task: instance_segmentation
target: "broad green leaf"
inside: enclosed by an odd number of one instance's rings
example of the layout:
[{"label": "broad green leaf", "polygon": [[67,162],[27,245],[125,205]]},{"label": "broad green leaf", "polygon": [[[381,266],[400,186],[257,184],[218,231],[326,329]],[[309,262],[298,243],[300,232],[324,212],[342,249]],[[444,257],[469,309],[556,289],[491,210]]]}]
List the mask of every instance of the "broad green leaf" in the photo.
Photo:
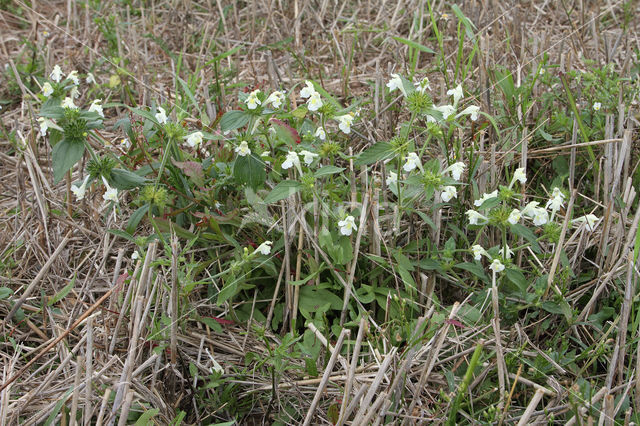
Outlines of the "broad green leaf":
[{"label": "broad green leaf", "polygon": [[271,204],[276,202],[287,198],[292,195],[296,193],[300,190],[302,186],[299,182],[291,180],[284,180],[277,184],[265,198],[264,201],[267,204]]},{"label": "broad green leaf", "polygon": [[528,289],[529,283],[525,276],[520,270],[512,268],[506,268],[505,271],[506,277],[518,287],[522,294],[526,294]]},{"label": "broad green leaf", "polygon": [[222,117],[220,121],[220,127],[222,132],[224,132],[237,129],[244,126],[249,122],[250,116],[245,112],[241,110],[232,110],[225,113]]},{"label": "broad green leaf", "polygon": [[133,172],[123,169],[115,168],[111,170],[111,179],[113,186],[120,190],[124,190],[139,187],[149,182],[144,178]]},{"label": "broad green leaf", "polygon": [[296,129],[295,129],[286,123],[280,120],[276,119],[272,119],[269,121],[276,131],[277,138],[285,142],[288,146],[292,148],[301,142],[300,136]]},{"label": "broad green leaf", "polygon": [[148,211],[150,206],[149,204],[145,204],[137,209],[131,216],[128,222],[126,230],[127,234],[133,235],[137,226]]},{"label": "broad green leaf", "polygon": [[135,424],[135,426],[146,426],[150,424],[154,424],[151,419],[156,416],[159,412],[159,409],[155,408],[151,409],[150,409],[142,414],[138,419]]},{"label": "broad green leaf", "polygon": [[132,242],[135,242],[135,238],[131,235],[128,233],[124,231],[115,229],[108,229],[107,232],[125,239]]},{"label": "broad green leaf", "polygon": [[0,300],[2,300],[6,299],[12,295],[13,293],[13,292],[10,288],[6,287],[0,287]]},{"label": "broad green leaf", "polygon": [[85,147],[83,141],[72,141],[65,138],[59,142],[53,147],[52,154],[52,161],[54,176],[54,183],[58,183],[64,177],[65,173],[75,165],[79,161],[80,161],[84,153]]},{"label": "broad green leaf", "polygon": [[212,318],[206,317],[198,317],[198,321],[208,326],[214,331],[219,333],[223,333],[223,329],[220,323]]},{"label": "broad green leaf", "polygon": [[246,184],[255,190],[263,185],[266,179],[266,175],[265,166],[261,159],[257,158],[254,154],[236,157],[233,170],[234,176],[238,183],[242,184]]},{"label": "broad green leaf", "polygon": [[510,226],[511,231],[517,235],[523,238],[530,243],[532,248],[535,253],[540,253],[541,250],[536,237],[534,233],[528,228],[518,223]]},{"label": "broad green leaf", "polygon": [[317,178],[325,176],[339,173],[345,170],[345,168],[338,167],[330,165],[329,166],[325,166],[320,168],[314,173],[314,177]]},{"label": "broad green leaf", "polygon": [[368,165],[379,161],[388,159],[393,157],[395,153],[391,145],[387,142],[379,142],[359,154],[358,158],[354,161],[354,165],[359,166],[364,165]]},{"label": "broad green leaf", "polygon": [[470,272],[484,281],[489,283],[489,279],[485,273],[484,269],[481,265],[474,263],[464,262],[455,265],[456,268],[462,269]]}]

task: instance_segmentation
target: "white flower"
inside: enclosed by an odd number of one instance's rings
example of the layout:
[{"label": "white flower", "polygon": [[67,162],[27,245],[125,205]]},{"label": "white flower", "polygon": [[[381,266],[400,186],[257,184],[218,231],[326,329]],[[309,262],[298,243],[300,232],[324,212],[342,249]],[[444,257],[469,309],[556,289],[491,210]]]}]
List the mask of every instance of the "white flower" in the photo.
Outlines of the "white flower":
[{"label": "white flower", "polygon": [[513,186],[516,181],[519,181],[521,185],[522,184],[526,183],[527,179],[526,177],[525,168],[517,168],[515,171],[509,186],[510,189]]},{"label": "white flower", "polygon": [[549,216],[547,211],[543,208],[536,208],[536,209],[533,215],[533,221],[534,225],[539,226],[546,224],[549,220]]},{"label": "white flower", "polygon": [[267,240],[259,245],[256,249],[255,252],[264,255],[269,255],[271,251],[271,249],[272,241]]},{"label": "white flower", "polygon": [[535,201],[532,201],[527,204],[521,211],[521,215],[524,216],[532,218],[535,214],[535,213],[538,208],[539,202]]},{"label": "white flower", "polygon": [[463,98],[464,94],[461,85],[459,85],[455,88],[447,91],[447,96],[453,96],[454,100],[454,106],[458,104],[459,100]]},{"label": "white flower", "polygon": [[572,220],[572,224],[577,226],[583,223],[586,224],[587,230],[591,231],[595,230],[595,228],[599,219],[598,217],[592,214],[587,214],[589,215],[582,216]]},{"label": "white flower", "polygon": [[349,215],[343,220],[338,222],[338,226],[340,227],[340,231],[342,235],[348,236],[351,235],[352,231],[357,231],[357,227],[353,216]]},{"label": "white flower", "polygon": [[242,141],[239,146],[235,148],[235,152],[240,156],[246,156],[251,154],[251,151],[246,141]]},{"label": "white flower", "polygon": [[269,95],[265,101],[265,104],[270,104],[275,108],[280,108],[285,99],[285,94],[279,91],[275,91]]},{"label": "white flower", "polygon": [[101,104],[102,99],[97,99],[92,102],[92,103],[89,108],[88,111],[93,112],[95,112],[103,118],[104,118],[103,108]]},{"label": "white flower", "polygon": [[434,107],[434,109],[441,112],[443,116],[443,119],[447,120],[447,118],[453,114],[456,110],[455,106],[451,105],[441,105],[443,106],[438,106]]},{"label": "white flower", "polygon": [[121,139],[120,144],[126,152],[127,151],[129,150],[131,146],[131,142],[126,138],[122,138],[124,139]]},{"label": "white flower", "polygon": [[389,175],[386,180],[387,185],[391,185],[397,183],[398,177],[397,173],[391,171],[390,170]]},{"label": "white flower", "polygon": [[546,204],[545,208],[550,208],[554,213],[562,207],[564,206],[564,201],[565,197],[561,190],[557,187],[555,187],[552,192],[552,196]]},{"label": "white flower", "polygon": [[305,150],[304,150],[299,153],[304,157],[303,160],[306,165],[310,165],[314,160],[315,158],[319,156],[318,154]]},{"label": "white flower", "polygon": [[503,258],[507,259],[511,259],[514,254],[514,253],[507,245],[506,248],[506,255],[504,247],[499,250],[498,252]]},{"label": "white flower", "polygon": [[351,126],[353,122],[355,116],[351,113],[340,116],[336,117],[336,118],[339,122],[339,126],[340,130],[344,132],[345,134],[349,134],[351,130]]},{"label": "white flower", "polygon": [[431,90],[429,78],[425,77],[420,82],[416,82],[415,85],[417,91],[421,93],[425,93],[427,90]]},{"label": "white flower", "polygon": [[520,211],[517,209],[513,209],[509,216],[507,220],[510,224],[514,225],[520,221],[522,216]]},{"label": "white flower", "polygon": [[502,272],[505,268],[505,267],[499,259],[494,259],[492,263],[489,267],[494,273],[498,273]]},{"label": "white flower", "polygon": [[546,69],[545,68],[541,68],[539,74],[542,75],[546,73]]},{"label": "white flower", "polygon": [[482,255],[488,256],[488,254],[485,249],[481,246],[477,244],[476,244],[471,247],[474,257],[474,259],[479,261],[482,257]]},{"label": "white flower", "polygon": [[445,169],[443,173],[445,173],[450,172],[453,179],[457,181],[459,181],[463,172],[465,171],[466,165],[462,162],[456,162]]},{"label": "white flower", "polygon": [[96,80],[93,74],[89,72],[87,75],[86,79],[86,83],[89,84],[97,84]]},{"label": "white flower", "polygon": [[307,102],[308,109],[311,111],[316,111],[323,106],[323,103],[320,95],[318,92],[314,92],[309,98]]},{"label": "white flower", "polygon": [[75,184],[70,187],[71,191],[74,195],[77,201],[78,201],[82,200],[85,196],[87,184],[90,177],[91,176],[87,175],[80,186],[78,186]]},{"label": "white flower", "polygon": [[407,172],[409,172],[413,170],[417,167],[421,170],[422,170],[422,165],[420,159],[416,153],[414,152],[410,152],[407,156],[406,161],[403,167],[403,169]]},{"label": "white flower", "polygon": [[56,82],[60,82],[63,74],[61,69],[59,65],[56,64],[53,69],[49,76],[52,80]]},{"label": "white flower", "polygon": [[67,97],[62,101],[61,105],[63,108],[78,109],[78,106],[74,103],[72,98],[71,97]]},{"label": "white flower", "polygon": [[134,261],[139,259],[140,257],[139,253],[136,249],[132,254],[131,256],[131,260]]},{"label": "white flower", "polygon": [[80,94],[80,93],[77,86],[75,86],[71,88],[70,93],[69,92],[71,98],[75,99],[79,98]]},{"label": "white flower", "polygon": [[79,85],[79,81],[78,72],[77,70],[73,70],[67,75],[67,79],[71,79],[75,86]]},{"label": "white flower", "polygon": [[50,119],[42,117],[40,117],[36,120],[38,120],[40,128],[40,133],[42,137],[46,136],[48,128],[53,126],[52,125],[53,123]]},{"label": "white flower", "polygon": [[315,132],[314,136],[318,138],[323,141],[326,140],[326,134],[325,130],[321,127],[318,127]]},{"label": "white flower", "polygon": [[193,133],[186,137],[186,144],[191,148],[199,148],[201,145],[203,141],[203,134],[198,131]]},{"label": "white flower", "polygon": [[441,197],[444,202],[448,202],[453,198],[457,198],[457,189],[453,186],[445,186],[441,195]]},{"label": "white flower", "polygon": [[160,123],[158,124],[166,124],[168,120],[168,118],[166,114],[166,111],[161,107],[157,107],[157,111],[158,111],[155,115],[156,120]]},{"label": "white flower", "polygon": [[259,89],[256,89],[249,94],[245,101],[247,105],[248,109],[252,110],[257,108],[257,105],[261,105],[261,102],[257,95],[260,91]]},{"label": "white flower", "polygon": [[474,206],[479,207],[486,201],[490,199],[495,198],[498,196],[498,191],[497,189],[490,193],[484,193],[482,197],[481,198],[474,201]]},{"label": "white flower", "polygon": [[456,115],[456,118],[466,115],[470,115],[470,117],[472,121],[476,121],[478,118],[480,107],[478,106],[469,106],[462,111]]},{"label": "white flower", "polygon": [[599,111],[601,108],[601,103],[599,102],[595,102],[593,105],[593,110],[595,111]]},{"label": "white flower", "polygon": [[106,179],[102,175],[102,179],[104,184],[106,188],[106,190],[103,196],[103,198],[105,202],[112,201],[117,203],[118,201],[117,195],[118,197],[117,189],[115,188],[110,187]]},{"label": "white flower", "polygon": [[298,169],[301,175],[302,173],[301,166],[299,158],[297,153],[293,151],[289,151],[281,167],[286,170],[294,166]]},{"label": "white flower", "polygon": [[308,98],[312,96],[317,93],[313,84],[311,81],[305,81],[306,87],[302,88],[300,92],[300,96],[303,98]]},{"label": "white flower", "polygon": [[489,219],[485,216],[473,210],[468,210],[466,213],[468,217],[469,223],[472,225],[477,225],[479,224],[479,220],[486,221]]},{"label": "white flower", "polygon": [[45,97],[49,97],[53,92],[53,89],[50,83],[49,82],[45,82],[42,87],[42,92]]},{"label": "white flower", "polygon": [[398,74],[393,74],[392,72],[391,77],[392,77],[386,85],[389,89],[390,93],[398,89],[406,96],[406,92],[404,88],[402,80]]}]

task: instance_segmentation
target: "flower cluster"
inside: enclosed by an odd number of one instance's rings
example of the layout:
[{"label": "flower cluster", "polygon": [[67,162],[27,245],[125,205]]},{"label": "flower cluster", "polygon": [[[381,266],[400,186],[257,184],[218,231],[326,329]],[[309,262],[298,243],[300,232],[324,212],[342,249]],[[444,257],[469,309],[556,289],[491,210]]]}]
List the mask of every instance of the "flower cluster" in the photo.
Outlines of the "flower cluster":
[{"label": "flower cluster", "polygon": [[[459,102],[464,98],[464,92],[461,85],[457,85],[456,87],[447,91],[447,96],[452,97],[454,102],[437,106],[433,106],[431,110],[440,113],[445,121],[452,117],[459,118],[465,116],[469,116],[472,121],[476,121],[479,117],[480,107],[475,105],[468,106],[458,113]],[[431,89],[429,79],[426,77],[421,80],[412,83],[406,80],[398,74],[391,74],[391,78],[386,85],[390,92],[398,90],[410,101],[422,100],[411,96],[415,93],[422,95],[426,95],[427,91]],[[426,112],[428,122],[436,122],[437,120],[430,111]],[[422,111],[425,108],[416,108],[416,110]]]}]

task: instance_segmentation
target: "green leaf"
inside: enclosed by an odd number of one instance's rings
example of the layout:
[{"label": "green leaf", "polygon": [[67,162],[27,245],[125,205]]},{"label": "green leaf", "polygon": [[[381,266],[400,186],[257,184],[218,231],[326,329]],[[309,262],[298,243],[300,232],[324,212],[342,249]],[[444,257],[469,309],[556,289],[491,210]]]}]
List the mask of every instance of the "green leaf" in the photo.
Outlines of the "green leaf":
[{"label": "green leaf", "polygon": [[308,312],[326,311],[327,305],[333,310],[338,310],[342,309],[343,299],[327,289],[321,288],[317,288],[314,286],[305,286],[300,287],[299,296],[299,304],[300,308],[305,310]]},{"label": "green leaf", "polygon": [[150,206],[149,204],[145,204],[137,209],[131,216],[128,222],[126,230],[127,234],[133,235],[137,226],[148,211]]},{"label": "green leaf", "polygon": [[267,204],[271,204],[276,202],[287,198],[292,195],[296,193],[300,190],[302,186],[299,182],[291,180],[284,180],[277,184],[265,198],[264,201]]},{"label": "green leaf", "polygon": [[117,168],[111,169],[111,179],[113,186],[120,190],[130,189],[142,186],[148,183],[148,180],[142,177],[135,173],[128,170]]},{"label": "green leaf", "polygon": [[276,137],[284,142],[290,147],[294,147],[302,141],[298,132],[298,131],[286,123],[280,120],[276,119],[271,119],[270,123],[276,131]]},{"label": "green leaf", "polygon": [[179,82],[183,90],[191,102],[193,106],[198,110],[199,115],[203,115],[198,104],[190,88],[186,82],[181,78],[178,76],[176,76],[177,81]]},{"label": "green leaf", "polygon": [[58,183],[64,176],[66,172],[72,168],[83,156],[85,148],[84,143],[80,141],[71,141],[65,138],[59,142],[53,147],[52,154],[52,163],[54,175],[54,183]]},{"label": "green leaf", "polygon": [[535,253],[540,253],[541,250],[536,238],[535,234],[528,228],[518,223],[510,226],[511,231],[517,235],[522,237],[530,243],[532,248]]},{"label": "green leaf", "polygon": [[0,300],[2,300],[6,299],[12,295],[13,293],[12,289],[11,289],[7,287],[0,287]]},{"label": "green leaf", "polygon": [[154,123],[159,124],[154,114],[153,114],[149,111],[148,111],[138,108],[131,107],[127,105],[124,105],[128,108],[135,114],[142,117],[147,119]]},{"label": "green leaf", "polygon": [[198,317],[198,321],[206,325],[214,331],[220,333],[224,332],[223,331],[221,324],[212,318],[206,317]]},{"label": "green leaf", "polygon": [[474,40],[475,38],[474,29],[476,29],[475,25],[473,24],[471,20],[464,15],[458,5],[453,4],[451,7],[454,13],[463,24],[465,26],[466,34],[469,39]]},{"label": "green leaf", "polygon": [[150,421],[154,417],[159,413],[159,409],[155,408],[151,409],[150,409],[142,414],[138,419],[135,424],[135,426],[146,426],[154,423]]},{"label": "green leaf", "polygon": [[316,91],[321,94],[323,98],[324,98],[338,110],[342,110],[343,108],[341,104],[332,96],[319,84],[316,82],[312,80],[310,80],[313,84]]},{"label": "green leaf", "polygon": [[64,298],[71,290],[74,287],[76,280],[77,275],[74,274],[74,275],[70,282],[53,297],[49,300],[48,305],[48,306],[52,306],[53,305]]},{"label": "green leaf", "polygon": [[345,170],[345,168],[338,167],[331,165],[327,166],[325,166],[320,168],[314,173],[314,177],[317,178],[330,175],[336,174],[341,172]]},{"label": "green leaf", "polygon": [[474,263],[467,262],[463,262],[455,265],[456,268],[462,269],[470,272],[484,281],[489,283],[489,280],[482,266],[478,264]]},{"label": "green leaf", "polygon": [[172,159],[172,163],[177,167],[195,183],[198,187],[202,188],[204,185],[204,171],[201,163],[193,161],[189,161],[181,162]]},{"label": "green leaf", "polygon": [[310,274],[305,278],[300,280],[294,281],[289,281],[289,284],[294,286],[306,284],[309,281],[317,276],[318,276],[321,271],[321,269],[317,269],[314,273]]},{"label": "green leaf", "polygon": [[524,275],[520,270],[511,268],[505,268],[505,272],[507,279],[516,285],[522,294],[526,294],[529,285],[528,281]]},{"label": "green leaf", "polygon": [[266,179],[266,175],[265,166],[263,162],[253,154],[249,155],[236,157],[233,170],[234,176],[239,184],[246,184],[254,189],[254,190],[263,185]]},{"label": "green leaf", "polygon": [[428,53],[435,53],[435,51],[419,43],[400,37],[394,36],[393,39],[410,47],[423,52]]},{"label": "green leaf", "polygon": [[395,153],[391,145],[387,142],[379,142],[360,153],[358,157],[354,162],[354,166],[368,165],[379,161],[388,159],[393,157]]},{"label": "green leaf", "polygon": [[244,126],[249,122],[250,116],[242,110],[232,110],[225,113],[222,117],[220,121],[220,127],[222,132],[224,132],[237,129]]},{"label": "green leaf", "polygon": [[54,424],[55,419],[63,406],[66,402],[67,398],[70,396],[74,389],[72,385],[58,401],[45,422],[43,426],[50,426]]},{"label": "green leaf", "polygon": [[555,314],[560,314],[564,315],[568,323],[571,323],[573,318],[573,312],[571,308],[566,301],[562,300],[558,302],[550,301],[546,301],[542,303],[541,307],[546,311]]},{"label": "green leaf", "polygon": [[125,239],[132,242],[135,242],[135,238],[133,236],[126,232],[121,230],[113,229],[109,229],[107,232]]},{"label": "green leaf", "polygon": [[239,45],[217,56],[210,60],[206,63],[207,66],[219,61],[235,53],[240,50],[243,46]]}]

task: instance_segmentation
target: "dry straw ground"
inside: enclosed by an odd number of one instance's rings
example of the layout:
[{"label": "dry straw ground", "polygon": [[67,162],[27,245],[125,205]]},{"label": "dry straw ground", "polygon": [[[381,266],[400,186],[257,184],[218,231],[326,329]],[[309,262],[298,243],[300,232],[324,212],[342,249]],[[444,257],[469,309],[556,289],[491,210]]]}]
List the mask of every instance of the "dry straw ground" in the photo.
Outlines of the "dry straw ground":
[{"label": "dry straw ground", "polygon": [[[521,351],[521,356],[546,356],[544,343],[532,328],[503,328],[497,340],[490,325],[459,328],[456,321],[445,322],[433,338],[405,352],[388,345],[386,353],[369,352],[367,326],[363,321],[357,334],[356,352],[343,357],[329,345],[318,378],[304,377],[304,369],[287,369],[278,386],[277,401],[272,401],[272,378],[244,366],[247,349],[267,357],[267,349],[248,324],[225,324],[222,334],[202,326],[200,322],[182,321],[174,332],[179,349],[176,361],[154,350],[149,326],[168,311],[172,276],[170,264],[151,266],[151,260],[166,257],[160,248],[151,248],[145,263],[133,265],[129,257],[133,247],[105,230],[124,226],[122,217],[104,223],[99,204],[83,203],[73,219],[66,215],[66,184],[53,185],[49,146],[36,136],[33,95],[23,81],[9,81],[6,73],[0,89],[2,130],[0,148],[0,281],[15,294],[0,301],[0,380],[4,385],[0,397],[0,425],[60,423],[80,412],[83,424],[110,424],[133,407],[157,408],[156,423],[169,424],[181,409],[188,413],[185,421],[196,424],[203,419],[229,420],[229,407],[198,405],[193,394],[218,361],[234,386],[231,390],[247,414],[239,423],[268,423],[283,404],[298,410],[290,416],[316,424],[330,424],[337,410],[349,424],[444,422],[450,406],[436,404],[450,372],[467,363],[478,344],[492,352],[500,342],[503,351]],[[235,72],[234,80],[262,87],[288,87],[308,76],[320,80],[327,90],[343,98],[370,93],[373,119],[362,121],[352,147],[358,153],[369,142],[392,137],[397,119],[384,102],[383,87],[390,73],[404,70],[407,46],[389,41],[391,36],[424,40],[431,36],[430,24],[411,25],[416,13],[427,13],[424,0],[303,1],[259,0],[254,2],[202,1],[146,1],[141,14],[126,1],[91,2],[89,9],[80,1],[17,1],[0,1],[0,63],[13,67],[33,55],[43,56],[46,75],[56,63],[87,73],[97,63],[103,80],[114,72],[113,55],[127,62],[128,73],[113,96],[147,106],[152,100],[173,98],[175,58],[182,55],[182,69],[192,70],[218,54],[239,46],[241,50],[221,63]],[[481,49],[465,85],[468,89],[480,88],[482,109],[491,113],[497,90],[488,79],[486,69],[503,64],[519,78],[521,70],[536,66],[544,54],[564,69],[581,69],[583,58],[614,63],[619,70],[628,69],[632,49],[640,46],[635,26],[625,35],[620,29],[622,4],[617,1],[482,1],[460,1],[463,13],[477,26]],[[503,421],[509,424],[544,423],[576,406],[605,425],[620,417],[618,399],[640,383],[625,372],[639,360],[625,351],[624,342],[601,342],[619,345],[591,402],[570,397],[575,377],[551,359],[556,369],[537,382],[525,379],[526,371],[507,374],[506,387],[518,392],[505,400]],[[633,272],[627,258],[640,217],[635,210],[613,208],[610,198],[602,196],[597,204],[606,212],[605,225],[592,234],[578,234],[564,242],[571,263],[579,265],[586,248],[595,249],[601,276],[565,296],[570,305],[586,294],[594,296],[581,314],[583,320],[602,296],[619,290],[610,283]],[[630,149],[632,133],[610,128],[610,140],[600,152],[607,183],[627,201],[636,197],[629,177],[634,164]],[[232,93],[210,103],[206,86],[214,74],[205,67],[197,94],[212,118],[227,107],[234,97]],[[497,357],[468,383],[467,395],[483,400],[473,389],[503,365]],[[16,155],[5,135],[20,132],[30,143],[24,155]],[[453,57],[457,48],[456,21],[449,16],[444,42]],[[207,317],[223,313],[209,301],[193,299],[190,308]],[[464,293],[441,297],[451,302],[450,319],[466,303]],[[548,159],[571,148],[530,150],[530,158]],[[139,285],[122,286],[124,271],[139,268]],[[96,18],[114,17],[113,33],[105,34],[94,23]],[[588,327],[577,325],[570,330],[577,338],[594,343]],[[47,304],[75,275],[75,286],[62,300]],[[452,14],[445,1],[434,1],[434,12],[443,19]],[[505,155],[493,151],[491,169],[496,171]],[[125,292],[137,289],[131,307],[122,304]],[[418,68],[429,68],[433,56],[422,54]],[[588,412],[588,405],[604,401],[602,412]],[[393,394],[402,395],[403,404],[390,409]],[[434,78],[431,86],[444,95],[445,86]],[[125,112],[116,108],[106,117],[112,121]],[[612,17],[605,28],[600,27],[603,15]],[[236,380],[235,368],[249,372]],[[270,342],[278,342],[280,335],[267,334]],[[15,317],[19,305],[27,316]],[[303,359],[289,361],[304,368]],[[339,350],[344,335],[334,344]],[[126,91],[124,82],[136,90]]]}]

